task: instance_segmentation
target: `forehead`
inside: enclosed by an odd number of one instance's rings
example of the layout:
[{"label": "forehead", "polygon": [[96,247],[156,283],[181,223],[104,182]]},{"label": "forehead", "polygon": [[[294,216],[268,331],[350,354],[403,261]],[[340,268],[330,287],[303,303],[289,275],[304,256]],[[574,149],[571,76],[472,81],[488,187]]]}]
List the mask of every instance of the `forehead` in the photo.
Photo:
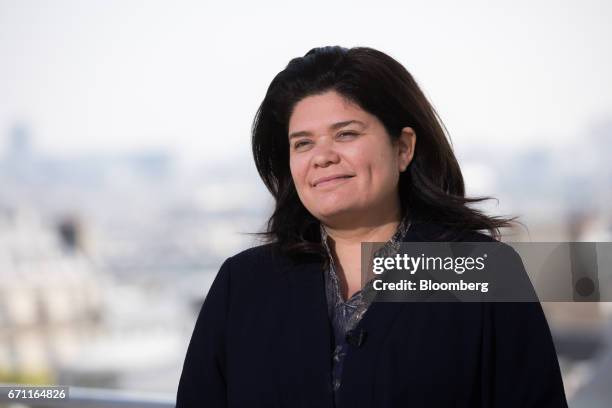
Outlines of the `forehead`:
[{"label": "forehead", "polygon": [[289,132],[300,131],[308,131],[326,128],[331,124],[349,120],[358,120],[368,124],[371,115],[355,104],[343,97],[335,91],[330,91],[323,94],[309,96],[299,101],[295,106],[289,120]]}]

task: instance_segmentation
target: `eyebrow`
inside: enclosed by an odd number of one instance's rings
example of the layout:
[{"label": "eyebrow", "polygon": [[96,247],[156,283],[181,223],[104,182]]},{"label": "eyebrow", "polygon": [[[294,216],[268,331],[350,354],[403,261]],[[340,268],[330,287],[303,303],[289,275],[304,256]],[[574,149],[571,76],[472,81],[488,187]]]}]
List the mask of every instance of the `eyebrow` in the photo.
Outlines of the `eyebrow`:
[{"label": "eyebrow", "polygon": [[[348,121],[337,122],[329,126],[330,131],[331,130],[336,130],[351,124],[357,124],[363,126],[361,127],[366,127],[365,123],[362,122],[358,120],[346,120]],[[289,135],[289,140],[296,137],[308,136],[312,135],[312,133],[308,131],[296,131],[298,132],[294,132]]]}]

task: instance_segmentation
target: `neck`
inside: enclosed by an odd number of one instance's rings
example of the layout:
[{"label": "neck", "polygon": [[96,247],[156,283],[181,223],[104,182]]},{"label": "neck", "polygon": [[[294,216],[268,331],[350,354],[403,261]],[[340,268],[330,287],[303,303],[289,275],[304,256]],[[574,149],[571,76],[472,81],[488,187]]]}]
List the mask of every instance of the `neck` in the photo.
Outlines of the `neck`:
[{"label": "neck", "polygon": [[[354,225],[350,228],[341,228],[341,224],[333,225],[323,224],[329,238],[328,243],[337,267],[336,273],[338,274],[340,289],[343,299],[348,299],[362,286],[361,267],[362,256],[361,249],[361,242],[386,242],[393,236],[401,221],[401,211],[398,206],[397,211],[379,211],[370,218],[358,217],[352,217],[363,221],[358,225]],[[372,254],[365,254],[369,258]]]},{"label": "neck", "polygon": [[359,225],[353,225],[349,226],[340,224],[324,224],[324,228],[336,247],[341,246],[348,246],[361,245],[362,242],[385,242],[389,240],[396,231],[401,221],[401,211],[398,207],[394,212],[381,212],[373,215],[366,220],[362,217],[353,217],[362,220]]}]

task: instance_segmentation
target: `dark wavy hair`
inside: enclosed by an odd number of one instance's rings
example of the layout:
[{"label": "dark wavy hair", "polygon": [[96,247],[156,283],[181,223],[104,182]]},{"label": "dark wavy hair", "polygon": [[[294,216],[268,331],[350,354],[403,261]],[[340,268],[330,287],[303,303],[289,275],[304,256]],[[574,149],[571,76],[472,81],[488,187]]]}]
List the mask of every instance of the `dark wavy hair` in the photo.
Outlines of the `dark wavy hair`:
[{"label": "dark wavy hair", "polygon": [[261,233],[266,241],[278,243],[282,251],[291,255],[316,254],[323,255],[318,221],[304,206],[299,198],[290,172],[289,159],[288,123],[296,103],[306,97],[333,90],[380,120],[391,138],[398,139],[403,127],[411,127],[418,137],[413,158],[406,171],[401,173],[398,186],[402,213],[409,216],[413,222],[433,222],[447,226],[456,231],[484,231],[499,240],[499,228],[511,226],[515,218],[490,217],[467,205],[491,199],[491,197],[467,198],[461,171],[446,134],[446,130],[436,112],[411,75],[399,62],[382,52],[368,47],[343,48],[337,45],[312,49],[302,57],[292,59],[286,67],[274,77],[256,114],[252,127],[252,148],[256,166],[263,181],[275,200],[275,208],[267,223],[266,231]]}]

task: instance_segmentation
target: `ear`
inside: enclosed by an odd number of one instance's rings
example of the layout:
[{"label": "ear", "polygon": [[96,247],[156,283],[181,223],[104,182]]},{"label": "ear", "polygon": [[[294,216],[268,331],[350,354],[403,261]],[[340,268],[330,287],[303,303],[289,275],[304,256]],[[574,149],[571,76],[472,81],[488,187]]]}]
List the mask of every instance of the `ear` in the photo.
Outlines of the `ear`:
[{"label": "ear", "polygon": [[404,172],[407,168],[413,158],[415,149],[416,141],[416,135],[412,128],[406,127],[402,129],[399,139],[397,140],[398,150],[398,164],[400,172]]}]

